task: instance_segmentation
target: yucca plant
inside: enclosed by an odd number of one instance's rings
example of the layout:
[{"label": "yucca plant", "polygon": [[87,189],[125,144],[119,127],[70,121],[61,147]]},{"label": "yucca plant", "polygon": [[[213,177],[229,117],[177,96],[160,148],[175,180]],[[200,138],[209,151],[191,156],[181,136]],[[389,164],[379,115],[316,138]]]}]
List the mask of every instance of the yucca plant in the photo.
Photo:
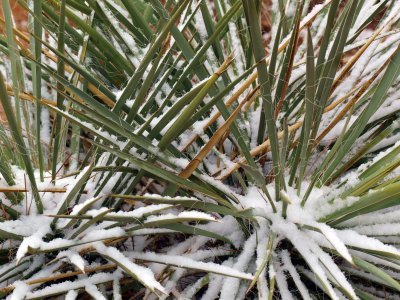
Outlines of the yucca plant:
[{"label": "yucca plant", "polygon": [[[17,0],[28,13],[29,33],[15,27],[10,0],[2,0],[0,47],[0,99],[7,121],[0,124],[1,221],[0,226],[0,293],[3,298],[16,299],[86,298],[103,299],[400,299],[400,147],[399,140],[400,84],[400,6],[397,0],[327,0],[319,4],[309,0],[274,0],[269,7],[258,0],[147,0]],[[260,20],[261,10],[266,7],[272,30],[263,31]]]}]

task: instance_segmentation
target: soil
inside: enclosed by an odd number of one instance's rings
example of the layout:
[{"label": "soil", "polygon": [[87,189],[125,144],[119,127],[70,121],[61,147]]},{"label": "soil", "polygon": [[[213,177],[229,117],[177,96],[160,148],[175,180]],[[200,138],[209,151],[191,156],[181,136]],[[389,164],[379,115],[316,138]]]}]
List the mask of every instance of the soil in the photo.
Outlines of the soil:
[{"label": "soil", "polygon": [[[28,23],[27,22],[27,14],[25,10],[19,5],[18,5],[16,0],[10,0],[10,5],[13,15],[16,24],[18,29],[26,31]],[[1,18],[3,18],[3,14],[2,5],[0,5],[0,14]],[[4,31],[4,27],[0,25],[0,31],[2,32]]]}]

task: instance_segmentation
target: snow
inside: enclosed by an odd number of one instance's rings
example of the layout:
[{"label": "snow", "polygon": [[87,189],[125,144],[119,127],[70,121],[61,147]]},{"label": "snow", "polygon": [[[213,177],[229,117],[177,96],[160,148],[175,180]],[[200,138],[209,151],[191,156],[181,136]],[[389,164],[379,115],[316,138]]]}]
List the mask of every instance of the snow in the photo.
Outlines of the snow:
[{"label": "snow", "polygon": [[294,300],[293,296],[289,290],[285,274],[284,273],[282,268],[281,267],[277,267],[276,270],[276,275],[275,277],[277,286],[278,286],[281,297],[281,299]]},{"label": "snow", "polygon": [[387,299],[400,300],[400,296],[397,294],[391,293],[385,289],[386,290],[380,290],[376,288],[371,286],[367,286],[362,284],[357,284],[356,286],[360,289],[364,291],[373,294],[371,295],[376,295],[376,297],[381,297],[376,299]]},{"label": "snow", "polygon": [[60,248],[60,249],[69,247],[75,243],[73,241],[60,238],[55,238],[57,239],[54,239],[49,242],[44,242],[42,241],[39,245],[38,249],[43,250],[49,250],[56,249]]},{"label": "snow", "polygon": [[[258,125],[259,127],[258,122],[250,122],[251,132],[251,144],[250,142],[251,149],[254,149],[257,145]],[[250,119],[255,120],[260,120],[260,119],[262,108],[260,105],[258,108],[251,112],[250,113]]]},{"label": "snow", "polygon": [[362,7],[360,13],[359,13],[354,25],[353,30],[351,33],[351,35],[355,33],[356,29],[358,29],[366,19],[367,18],[370,16],[370,12],[372,12],[382,3],[378,2],[377,3],[375,2],[377,1],[367,0]]},{"label": "snow", "polygon": [[[223,276],[214,274],[210,274],[209,277],[210,275],[209,285],[207,290],[202,297],[201,300],[213,300],[217,298],[221,290],[222,285],[224,278]],[[233,259],[231,258],[222,263],[222,267],[223,266],[231,267],[233,263]]]},{"label": "snow", "polygon": [[153,291],[156,289],[164,293],[165,293],[164,287],[155,279],[154,275],[150,269],[140,266],[132,262],[119,251],[113,247],[107,247],[102,243],[99,242],[94,244],[96,251],[100,254],[110,257],[114,261],[119,263],[117,264],[124,266],[124,271],[127,272],[127,271],[135,275],[136,279],[143,283],[147,287]]},{"label": "snow", "polygon": [[56,256],[59,258],[63,257],[67,257],[70,261],[73,264],[80,270],[84,273],[85,273],[84,269],[86,264],[86,261],[76,252],[71,250],[67,250],[67,251],[58,252],[60,253]]},{"label": "snow", "polygon": [[306,234],[302,232],[293,224],[286,222],[283,219],[277,218],[273,222],[272,226],[272,230],[276,232],[285,236],[296,248],[307,263],[308,265],[321,282],[327,287],[327,291],[332,299],[339,300],[336,294],[333,290],[332,286],[329,282],[326,274],[320,263],[316,254],[313,250],[316,250],[315,244]]},{"label": "snow", "polygon": [[144,235],[161,234],[165,234],[172,233],[176,232],[176,231],[168,229],[156,228],[142,228],[144,229],[139,229],[132,232],[129,232],[130,235],[137,236]]},{"label": "snow", "polygon": [[[46,251],[62,249],[69,248],[81,244],[89,244],[83,248],[90,247],[90,243],[107,239],[124,237],[126,234],[124,230],[120,227],[116,227],[109,229],[100,229],[88,230],[85,234],[83,238],[78,241],[71,240],[59,238],[56,238],[48,242],[44,242],[40,236],[36,234],[24,239],[18,249],[16,258],[18,263],[28,252],[29,247],[37,250]],[[78,267],[81,267],[84,262],[74,255],[72,263],[77,264]]]},{"label": "snow", "polygon": [[[201,11],[199,10],[198,9],[194,16],[197,32],[198,32],[203,42],[207,41],[208,37],[208,34],[206,28],[204,24],[204,20],[203,20]],[[196,9],[196,7],[193,7],[194,6],[196,5],[196,2],[192,2],[192,6],[192,8]]]},{"label": "snow", "polygon": [[[327,145],[334,141],[342,134],[344,130],[346,130],[351,127],[352,124],[357,120],[357,116],[351,116],[349,121],[347,118],[346,118],[338,122],[326,135],[322,140],[320,145]],[[321,127],[321,131],[322,133],[322,129]]]},{"label": "snow", "polygon": [[[268,227],[268,220],[261,218],[257,218],[257,220],[259,227],[257,230],[257,242],[255,267],[258,271],[261,267],[265,259],[269,254],[268,244],[270,237],[270,233]],[[266,271],[269,267],[265,266],[259,276],[257,284],[258,293],[260,298],[266,297],[269,293],[267,278],[267,273]],[[272,252],[271,255],[275,255]]]},{"label": "snow", "polygon": [[[400,133],[396,133],[398,134],[393,134],[393,135],[389,137],[384,139],[370,149],[368,152],[369,153],[377,151],[392,145],[396,143],[396,142],[400,140]],[[400,106],[399,104],[399,108],[400,110]],[[398,127],[398,124],[397,125]]]},{"label": "snow", "polygon": [[185,211],[176,215],[171,213],[166,214],[158,216],[150,216],[146,219],[145,223],[153,222],[157,222],[161,221],[170,220],[177,219],[175,220],[184,219],[202,220],[207,221],[216,221],[216,219],[212,216],[208,214],[202,212],[196,211]]},{"label": "snow", "polygon": [[[256,248],[256,234],[253,234],[245,243],[241,252],[236,261],[233,265],[233,268],[239,271],[243,272],[247,269],[249,264],[253,257],[254,252]],[[224,282],[221,290],[220,299],[224,300],[235,299],[238,292],[240,281],[238,278],[225,278]]]},{"label": "snow", "polygon": [[70,290],[66,295],[65,300],[73,300],[77,299],[78,295],[78,292],[74,290]]},{"label": "snow", "polygon": [[304,284],[301,280],[298,272],[293,264],[292,264],[289,253],[287,250],[283,250],[280,255],[282,260],[283,268],[288,271],[291,277],[295,283],[301,295],[304,300],[312,300],[311,296],[309,294],[308,290]]},{"label": "snow", "polygon": [[[41,111],[41,117],[40,115],[41,122],[41,126],[40,131],[41,139],[45,144],[49,144],[50,142],[50,127],[51,129],[50,122],[50,116],[48,108],[42,108]],[[48,149],[44,148],[43,150],[45,151]]]},{"label": "snow", "polygon": [[96,286],[97,285],[92,284],[88,284],[86,285],[85,286],[85,290],[89,295],[93,297],[93,299],[100,300],[107,300],[107,298],[100,292]]},{"label": "snow", "polygon": [[106,207],[102,207],[99,209],[95,209],[89,210],[86,212],[86,216],[87,215],[93,219],[97,218],[98,216],[103,215],[108,211],[110,210]]},{"label": "snow", "polygon": [[320,11],[328,5],[333,0],[328,0],[324,2],[325,3],[315,5],[311,11],[303,18],[302,19],[300,26],[303,27],[312,19],[316,17],[320,12]]},{"label": "snow", "polygon": [[321,262],[325,270],[325,274],[327,274],[331,282],[336,282],[344,289],[350,294],[352,298],[357,299],[357,297],[353,288],[342,271],[330,256],[325,252],[317,245],[315,243],[311,245],[312,250]]},{"label": "snow", "polygon": [[51,219],[47,217],[47,220],[42,217],[41,217],[33,215],[31,216],[21,216],[21,219],[17,220],[13,220],[5,221],[0,223],[0,230],[14,234],[22,236],[29,236],[33,234],[38,231],[38,229],[37,225],[41,224],[42,226],[44,221],[48,224],[50,223]]},{"label": "snow", "polygon": [[[102,198],[103,197],[97,197],[93,198],[90,198],[81,203],[74,206],[70,214],[68,215],[74,216],[82,214],[86,211],[96,202]],[[62,220],[57,224],[59,229],[65,227],[74,222],[74,220],[70,220],[66,219],[64,220]]]},{"label": "snow", "polygon": [[341,239],[339,239],[337,234],[335,230],[324,224],[319,224],[315,222],[310,222],[312,223],[303,223],[318,228],[321,232],[322,234],[331,244],[339,253],[340,255],[350,263],[353,264],[353,260],[347,248]]},{"label": "snow", "polygon": [[357,226],[352,228],[352,230],[356,231],[358,233],[363,235],[374,236],[388,236],[392,235],[396,236],[400,235],[400,224],[396,223],[388,223],[384,224],[379,224],[371,225]]},{"label": "snow", "polygon": [[367,225],[386,224],[395,224],[399,219],[400,221],[400,211],[397,209],[400,207],[394,207],[396,208],[392,211],[386,212],[381,212],[365,214],[346,221],[341,224],[342,226],[349,227]]},{"label": "snow", "polygon": [[353,230],[342,230],[337,232],[339,237],[346,245],[361,248],[370,250],[386,252],[400,256],[400,251],[393,246],[387,245],[374,238],[368,237],[358,233]]},{"label": "snow", "polygon": [[369,254],[365,252],[361,251],[351,250],[352,253],[358,257],[376,265],[379,265],[391,268],[394,270],[400,271],[400,266],[393,262],[387,260],[383,258],[380,258],[376,256],[373,254]]},{"label": "snow", "polygon": [[115,278],[113,281],[113,299],[116,300],[122,300],[121,291],[120,280],[119,278]]},{"label": "snow", "polygon": [[38,233],[24,238],[23,242],[22,242],[17,251],[16,257],[17,265],[21,259],[28,253],[28,248],[38,249],[42,243],[42,238],[43,234]]},{"label": "snow", "polygon": [[[245,67],[243,63],[244,59],[242,58],[244,57],[242,51],[240,51],[242,49],[240,40],[238,34],[238,28],[237,28],[235,23],[233,22],[229,22],[228,26],[231,39],[232,47],[235,52],[236,57],[237,57],[234,62],[235,62],[235,66],[237,69],[238,74],[242,74],[244,71]],[[238,53],[239,50],[240,52]]]},{"label": "snow", "polygon": [[182,158],[170,158],[169,161],[175,165],[181,168],[182,169],[186,168],[187,166],[190,162],[188,159]]},{"label": "snow", "polygon": [[[124,29],[113,15],[111,11],[103,3],[99,3],[99,5],[105,14],[112,25],[122,38],[124,42],[128,45],[129,49],[135,56],[135,60],[139,60],[141,55],[141,51],[136,43],[134,39],[128,31],[124,30]],[[124,52],[121,49],[120,53],[124,56]],[[139,64],[134,64],[136,69],[137,68]],[[117,45],[119,44],[115,43],[113,43]],[[119,98],[118,96],[117,99]]]},{"label": "snow", "polygon": [[[209,283],[201,297],[205,299],[245,299],[249,281],[269,254],[267,248],[269,240],[273,236],[272,257],[258,279],[257,290],[261,299],[268,294],[268,279],[275,277],[281,298],[292,299],[298,296],[308,300],[314,298],[314,292],[301,281],[305,275],[334,299],[345,298],[338,285],[355,299],[354,287],[361,286],[352,281],[351,274],[373,280],[373,276],[353,267],[353,257],[358,257],[383,268],[395,278],[399,278],[399,267],[395,262],[372,254],[379,251],[390,257],[399,257],[400,214],[398,206],[355,217],[332,227],[320,221],[323,217],[360,201],[358,197],[340,198],[343,193],[360,183],[360,175],[399,146],[398,120],[392,125],[393,133],[369,150],[365,157],[367,162],[347,172],[331,185],[319,188],[314,187],[305,205],[301,205],[302,196],[309,185],[309,176],[323,160],[326,154],[318,149],[312,154],[300,192],[290,187],[278,192],[290,200],[286,218],[282,217],[282,201],[274,199],[277,211],[273,212],[265,194],[255,186],[242,187],[235,178],[224,181],[216,179],[219,174],[225,174],[237,164],[243,154],[232,137],[224,141],[222,151],[215,149],[204,159],[195,177],[213,187],[240,212],[246,211],[247,217],[242,223],[231,216],[186,209],[173,201],[198,200],[208,203],[217,203],[205,195],[189,191],[183,192],[197,197],[168,197],[152,194],[146,202],[160,203],[165,198],[169,204],[131,205],[124,203],[114,211],[104,205],[104,201],[109,193],[125,193],[124,184],[132,182],[134,176],[119,172],[109,177],[110,172],[93,172],[93,176],[86,184],[85,193],[78,197],[68,213],[72,216],[84,215],[94,217],[107,211],[106,220],[94,223],[75,239],[70,238],[79,226],[90,223],[76,219],[59,218],[55,228],[64,231],[62,236],[51,225],[53,218],[47,215],[55,215],[89,167],[81,171],[77,177],[57,178],[57,187],[67,187],[66,194],[40,193],[46,213],[39,215],[31,199],[32,193],[26,192],[26,200],[15,206],[2,194],[0,200],[21,213],[17,220],[3,220],[0,224],[0,231],[21,237],[3,241],[0,246],[5,250],[17,249],[16,259],[0,268],[2,286],[12,281],[15,289],[8,299],[38,298],[67,293],[66,300],[79,298],[78,290],[84,290],[95,299],[105,299],[112,294],[115,300],[124,298],[120,280],[123,276],[122,271],[133,274],[148,287],[145,298],[151,300],[179,296],[180,285],[192,269],[207,273]],[[181,149],[190,143],[183,155],[175,157],[169,152],[165,154],[156,147],[158,139],[147,140],[150,129],[142,134],[139,147],[155,145],[143,151],[136,146],[128,150],[129,134],[122,140],[112,132],[79,119],[72,111],[63,113],[89,131],[100,137],[99,141],[108,143],[139,159],[148,160],[150,154],[158,158],[155,165],[178,174],[210,138],[210,131],[224,123],[220,116],[209,130],[204,130],[214,117],[220,115],[217,108],[213,107],[171,144]],[[400,34],[388,26],[366,50],[334,92],[330,101],[334,101],[370,78],[395,50],[399,42]],[[166,68],[184,71],[193,86],[204,85],[209,78],[199,82],[199,78],[185,71],[193,63],[174,50],[171,66],[161,65],[162,71],[149,89],[146,99],[154,99],[160,108],[149,126],[154,128],[185,95],[175,91],[173,73],[163,73]],[[302,19],[299,46],[296,53],[289,89],[301,97],[304,82],[306,50],[305,26],[311,29],[316,53],[325,29],[328,1],[313,6],[311,11]],[[114,17],[109,4],[129,20],[130,16],[124,7],[115,1],[99,2],[99,8],[126,43],[120,46],[112,33],[109,40],[136,68],[151,45],[141,50],[127,28]],[[70,281],[41,285],[18,281],[26,276],[27,280],[48,277],[61,272],[62,266],[83,271],[105,262],[98,258],[89,265],[80,252],[94,249],[101,255],[119,263],[121,267],[113,273],[82,274]],[[208,40],[208,34],[199,7],[205,2],[193,0],[187,8],[185,20],[181,19],[176,25],[187,38],[193,31],[188,20],[193,17],[198,35],[190,42],[195,52]],[[225,54],[231,42],[236,58],[226,73],[231,80],[245,72],[245,60],[236,22],[229,22],[226,29],[228,36],[220,42]],[[256,148],[261,106],[255,100],[237,121],[245,143],[251,149]],[[203,229],[225,237],[234,244],[217,242],[209,237],[192,235],[172,234],[177,231],[161,228],[137,228],[142,226],[155,227],[160,223],[195,222],[194,228]],[[367,123],[389,118],[400,111],[399,79],[389,90],[382,105]],[[323,146],[335,140],[358,119],[363,108],[361,104],[347,118],[339,122],[322,141]],[[140,195],[148,191],[162,195],[165,189],[165,182],[152,180],[148,183],[145,175],[138,188],[125,194]],[[41,133],[47,158],[51,124],[48,110],[44,107],[41,116]],[[381,2],[366,0],[349,36]],[[130,163],[104,153],[97,160],[97,166],[113,166],[120,165],[137,168]],[[374,32],[367,28],[344,50],[349,53],[360,47]],[[208,48],[201,63],[212,73],[218,64],[213,48]],[[201,278],[192,281],[181,294],[181,299],[191,299],[204,282]],[[323,115],[320,133],[347,104],[346,100],[334,109]],[[303,123],[302,101],[287,116],[289,125]],[[364,145],[372,131],[368,131],[357,139],[344,160],[352,156]],[[17,187],[25,186],[24,171],[12,165]],[[123,91],[100,74],[95,74],[100,80],[104,80],[118,100]],[[381,24],[393,19],[393,24],[399,17],[399,8],[389,10]],[[271,154],[267,153],[264,167],[257,161],[263,176],[269,172]],[[45,173],[45,181],[38,183],[40,189],[54,187],[49,173]],[[122,238],[116,247],[108,247],[97,241]],[[266,37],[271,39],[275,34],[279,17],[272,16],[273,25]],[[42,86],[43,97],[54,100],[55,94],[48,86]],[[208,9],[215,11],[216,5],[224,13],[229,6],[207,1]],[[167,125],[159,130],[161,135],[177,120],[173,115]],[[380,182],[389,180],[400,174],[399,170],[394,170]],[[8,59],[2,55],[4,62],[0,66],[0,73],[10,66]],[[293,16],[295,7],[286,2],[286,14]],[[265,186],[273,198],[275,193],[274,183],[269,183]],[[84,63],[90,73],[93,61],[89,56]],[[288,284],[289,275],[299,291],[294,292]],[[370,287],[362,286],[374,295],[386,296]],[[77,61],[76,52],[66,48],[72,61]],[[220,78],[216,85],[218,92],[226,85]],[[112,283],[113,292],[104,289],[103,282]],[[67,169],[73,173],[79,163],[71,163]],[[280,127],[285,113],[281,112],[276,121]],[[141,131],[141,125],[133,122],[134,133]],[[45,38],[56,48],[57,41],[50,36]],[[211,92],[203,98],[206,104],[214,96]],[[43,61],[55,67],[55,62],[44,56]],[[290,34],[280,44],[281,51],[289,40]],[[176,42],[172,36],[169,47],[176,48]],[[27,79],[26,89],[29,93],[33,87]],[[273,10],[278,12],[278,1],[273,1]],[[310,1],[306,1],[304,14],[308,13]],[[151,289],[164,292],[164,295],[152,294]],[[236,14],[239,19],[246,25],[244,15]],[[144,78],[153,65],[148,64],[144,73]],[[233,96],[234,88],[221,100]],[[153,114],[153,110],[146,116],[141,112],[146,121]],[[135,99],[128,99],[126,104],[129,108]],[[28,256],[31,248],[40,252]],[[52,259],[42,252],[54,252]],[[170,103],[164,103],[166,96],[171,96]],[[100,192],[97,187],[104,182],[105,186]],[[74,12],[85,21],[87,16]],[[168,243],[158,243],[161,236]],[[293,133],[297,139],[301,130]],[[374,81],[373,86],[380,80],[381,75]],[[1,184],[6,185],[4,178],[0,178]],[[286,249],[288,242],[294,248]],[[25,187],[31,188],[28,180]]]},{"label": "snow", "polygon": [[[61,266],[61,262],[57,262],[53,264],[47,268],[36,271],[47,262],[44,255],[39,254],[32,259],[32,258],[23,259],[23,260],[17,267],[13,268],[12,269],[13,272],[22,272],[25,276],[33,272],[36,272],[29,278],[33,279],[36,279],[42,277],[50,276],[55,270]],[[31,285],[31,287],[35,287],[37,285]],[[24,268],[24,264],[27,267],[28,268]],[[25,264],[26,262],[27,263],[30,262],[29,264]]]},{"label": "snow", "polygon": [[193,260],[192,258],[176,255],[165,255],[152,252],[131,252],[125,254],[130,257],[130,258],[147,261],[157,262],[158,263],[176,266],[182,268],[187,268],[200,270],[217,274],[250,280],[254,279],[252,275],[241,271],[214,263],[208,262],[207,263]]},{"label": "snow", "polygon": [[[211,250],[203,250],[199,249],[194,252],[193,253],[193,249],[190,253],[185,254],[185,256],[186,256],[197,261],[205,261],[209,259],[221,256],[225,256],[229,254],[230,250],[225,249],[227,248],[214,248]],[[200,245],[196,248],[199,248],[203,245]]]},{"label": "snow", "polygon": [[113,273],[96,273],[96,274],[82,279],[78,279],[73,281],[65,281],[61,283],[53,284],[42,289],[35,291],[29,292],[25,295],[27,299],[31,299],[43,297],[67,292],[67,291],[79,289],[84,287],[89,284],[94,284],[94,285],[114,280],[115,276]]},{"label": "snow", "polygon": [[[286,220],[281,217],[281,207],[280,202],[277,204],[278,213],[273,213],[271,209],[257,189],[253,188],[248,190],[247,195],[241,197],[240,201],[243,208],[253,208],[255,215],[269,219],[271,223],[270,229],[281,237],[289,239],[305,260],[311,269],[328,288],[328,293],[334,298],[339,299],[329,281],[337,283],[356,298],[354,290],[338,266],[328,254],[321,249],[319,245],[334,247],[339,253],[343,257],[352,264],[352,258],[347,246],[349,246],[378,251],[399,255],[399,251],[395,247],[383,244],[378,240],[362,235],[363,234],[373,235],[379,231],[385,231],[393,235],[398,234],[398,227],[385,228],[394,224],[369,225],[352,227],[352,230],[337,230],[317,221],[319,213],[315,213],[317,203],[324,202],[324,194],[328,191],[321,190],[320,192],[310,196],[310,200],[303,209],[300,205],[300,199],[297,195],[296,191],[290,188],[286,192],[287,197],[291,202],[288,206]],[[277,278],[278,284],[285,292],[284,270],[277,269]],[[297,228],[300,225],[318,229],[320,233]],[[285,264],[288,265],[288,271],[293,269],[289,263],[288,257],[284,256]],[[333,205],[330,209],[336,209]],[[369,218],[373,221],[373,215]],[[391,218],[395,219],[394,213]],[[275,195],[272,190],[271,195]],[[296,283],[301,286],[300,282]]]},{"label": "snow", "polygon": [[195,283],[187,287],[180,295],[178,299],[179,300],[188,300],[193,299],[193,298],[198,290],[202,287],[204,279],[203,277],[199,279],[195,282]]},{"label": "snow", "polygon": [[116,228],[107,229],[103,229],[93,230],[85,234],[85,238],[82,240],[86,242],[102,240],[113,238],[117,238],[125,235],[125,230],[124,230],[120,227],[114,227]]},{"label": "snow", "polygon": [[157,204],[155,205],[151,205],[145,206],[129,211],[110,212],[110,213],[106,215],[110,217],[114,217],[119,218],[117,217],[123,218],[127,217],[132,218],[142,218],[144,215],[153,213],[175,207],[173,205],[165,204]]},{"label": "snow", "polygon": [[399,98],[400,100],[400,93],[398,92],[394,92],[389,90],[389,96],[387,97],[382,105],[376,113],[370,118],[369,123],[380,119],[392,113],[400,110],[400,103]]},{"label": "snow", "polygon": [[360,278],[362,278],[366,280],[371,282],[375,282],[381,285],[386,285],[386,282],[382,279],[370,273],[368,273],[362,270],[363,269],[350,268],[346,266],[343,266],[343,270],[347,272],[350,275],[355,275]]},{"label": "snow", "polygon": [[244,234],[241,229],[238,223],[234,217],[227,215],[220,219],[219,222],[214,222],[202,225],[197,225],[198,228],[204,229],[209,231],[214,232],[229,239],[233,244],[236,248],[240,248],[244,240]]},{"label": "snow", "polygon": [[30,288],[30,286],[23,282],[19,281],[18,281],[14,283],[14,286],[15,288],[12,294],[8,297],[6,298],[9,300],[21,300],[25,299],[25,295],[29,292]]}]

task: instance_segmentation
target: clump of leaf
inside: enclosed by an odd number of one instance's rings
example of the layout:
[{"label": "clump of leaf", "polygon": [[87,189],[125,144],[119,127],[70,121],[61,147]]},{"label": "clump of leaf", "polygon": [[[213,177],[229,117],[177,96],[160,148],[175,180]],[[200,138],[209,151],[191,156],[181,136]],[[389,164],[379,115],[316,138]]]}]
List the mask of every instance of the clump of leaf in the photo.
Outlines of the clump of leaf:
[{"label": "clump of leaf", "polygon": [[270,9],[271,31],[263,32],[260,23],[261,1],[218,0],[144,1],[85,0],[17,1],[29,14],[29,33],[15,28],[9,0],[2,0],[3,15],[0,19],[4,32],[0,37],[0,100],[8,122],[0,124],[1,245],[0,294],[15,299],[65,296],[69,300],[88,295],[96,299],[155,299],[159,298],[200,299],[395,299],[400,291],[400,200],[399,89],[400,57],[399,8],[395,1],[328,0],[314,6],[312,1],[273,1]]}]

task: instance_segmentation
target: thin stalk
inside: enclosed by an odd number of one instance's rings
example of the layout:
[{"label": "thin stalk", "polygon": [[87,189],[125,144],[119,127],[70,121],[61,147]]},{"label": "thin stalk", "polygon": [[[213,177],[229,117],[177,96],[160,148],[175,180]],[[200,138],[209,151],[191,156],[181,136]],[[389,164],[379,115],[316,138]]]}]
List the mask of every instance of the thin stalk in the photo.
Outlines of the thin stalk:
[{"label": "thin stalk", "polygon": [[[39,65],[41,61],[41,51],[42,43],[41,45],[42,31],[42,0],[34,0],[33,3],[33,35],[39,37],[39,39],[32,39],[32,50],[35,61],[36,62],[32,62],[32,70],[33,92],[33,96],[37,99],[41,99],[42,78],[41,69]],[[44,160],[42,147],[41,142],[41,113],[42,109],[41,106],[40,101],[36,101],[36,114],[35,118],[36,124],[36,141],[35,141],[37,149],[39,171],[40,177],[40,181],[44,182]]]},{"label": "thin stalk", "polygon": [[[279,199],[279,192],[283,184],[283,176],[281,167],[277,132],[274,116],[274,107],[271,92],[271,87],[268,69],[265,59],[265,52],[259,19],[259,11],[258,13],[254,1],[243,1],[243,6],[244,6],[253,47],[253,54],[256,62],[258,62],[257,69],[262,101],[262,109],[265,116],[268,136],[270,141],[273,163],[273,167],[275,175],[275,189],[276,199]],[[264,130],[262,127],[258,130]]]},{"label": "thin stalk", "polygon": [[[57,165],[59,154],[61,133],[61,129],[62,119],[61,115],[57,114],[55,119],[54,136],[53,158],[52,161],[52,181],[54,182],[56,178],[57,170]],[[66,0],[62,0],[61,2],[59,22],[58,41],[58,51],[63,54],[65,46],[64,36],[66,5]],[[64,87],[62,83],[58,81],[57,84],[57,107],[61,110],[63,106],[64,97],[63,95]],[[60,77],[64,77],[64,61],[61,59],[57,59],[57,73]]]},{"label": "thin stalk", "polygon": [[32,189],[32,193],[35,200],[36,206],[39,213],[43,213],[43,206],[38,190],[35,177],[33,168],[31,162],[31,157],[29,152],[25,145],[25,143],[13,110],[10,100],[9,100],[5,84],[5,81],[1,72],[0,73],[0,100],[7,118],[10,130],[14,139],[18,152],[22,159],[24,163],[26,171],[28,175]]},{"label": "thin stalk", "polygon": [[19,98],[20,88],[18,79],[17,62],[17,53],[18,49],[14,39],[13,27],[13,23],[10,4],[8,0],[3,0],[2,2],[3,6],[3,10],[5,22],[5,26],[7,38],[7,45],[9,52],[13,85],[12,84],[14,95],[14,101],[15,101],[14,105],[16,117],[16,124],[19,130],[22,131],[21,122],[22,118]]}]

